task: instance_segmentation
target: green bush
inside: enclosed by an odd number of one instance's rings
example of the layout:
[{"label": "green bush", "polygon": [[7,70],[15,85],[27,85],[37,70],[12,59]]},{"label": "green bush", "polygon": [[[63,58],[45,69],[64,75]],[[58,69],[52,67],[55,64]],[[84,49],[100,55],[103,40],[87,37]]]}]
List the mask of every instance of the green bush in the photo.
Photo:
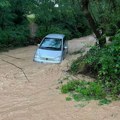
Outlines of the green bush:
[{"label": "green bush", "polygon": [[81,70],[81,72],[84,71],[85,65],[85,63],[83,59],[85,58],[81,57],[76,60],[74,61],[73,62],[70,67],[70,72],[74,74],[76,74],[80,73]]},{"label": "green bush", "polygon": [[[98,73],[98,79],[100,79],[103,84],[104,84],[106,89],[110,92],[114,94],[118,94],[120,91],[120,62],[119,63],[120,59],[120,37],[114,37],[115,40],[114,40],[112,44],[108,45],[102,49],[99,49],[98,52],[96,48],[95,51],[92,51],[93,53],[89,52],[91,54],[88,54],[86,61],[87,64],[93,66],[94,68]],[[94,53],[94,56],[92,54]]]},{"label": "green bush", "polygon": [[65,34],[67,38],[67,39],[71,39],[72,38],[71,33],[68,29],[65,29],[59,26],[51,25],[53,26],[48,26],[48,28],[47,28],[44,26],[39,26],[36,36],[36,37],[41,38],[42,38],[48,34],[55,33],[61,34]]},{"label": "green bush", "polygon": [[61,92],[64,93],[71,93],[73,98],[77,101],[79,101],[83,99],[89,100],[92,99],[97,99],[101,100],[106,98],[106,94],[104,90],[104,89],[100,83],[94,82],[89,82],[83,81],[73,80],[75,81],[71,81],[61,87]]},{"label": "green bush", "polygon": [[0,28],[0,45],[1,47],[0,48],[1,50],[5,48],[9,48],[13,47],[11,48],[15,47],[26,46],[28,44],[28,40],[29,32],[28,27],[24,26],[20,25],[22,26],[11,27],[4,30],[1,30]]},{"label": "green bush", "polygon": [[85,83],[80,86],[78,86],[78,89],[77,87],[75,91],[80,93],[81,95],[82,93],[82,96],[91,98],[100,99],[105,97],[105,94],[103,89],[101,85],[95,82],[87,82],[89,83],[84,82],[82,83]]},{"label": "green bush", "polygon": [[[76,60],[72,63],[71,68],[72,73],[80,73],[78,72],[81,67],[83,71],[82,73],[88,72],[92,72],[90,73],[93,74],[97,75],[98,82],[102,83],[104,87],[104,90],[108,93],[114,95],[119,95],[120,91],[120,33],[118,33],[112,38],[113,40],[111,44],[107,45],[103,48],[100,48],[96,46],[91,49],[87,54],[88,55],[83,56],[82,59],[80,58]],[[85,64],[84,66],[82,65],[83,63]]]},{"label": "green bush", "polygon": [[76,87],[78,86],[80,82],[75,80],[76,81],[72,81],[67,84],[63,86],[62,85],[61,91],[62,93],[66,93],[70,92],[75,91]]}]

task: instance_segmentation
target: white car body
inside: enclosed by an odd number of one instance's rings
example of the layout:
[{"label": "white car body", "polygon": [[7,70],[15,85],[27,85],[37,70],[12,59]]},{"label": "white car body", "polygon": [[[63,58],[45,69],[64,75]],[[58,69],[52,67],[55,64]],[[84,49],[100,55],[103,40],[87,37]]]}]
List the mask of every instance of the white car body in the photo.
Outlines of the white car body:
[{"label": "white car body", "polygon": [[45,36],[41,42],[35,53],[34,58],[33,60],[37,62],[44,63],[61,63],[62,61],[65,57],[68,51],[68,45],[66,40],[65,39],[65,35],[61,34],[50,34],[46,36]]}]

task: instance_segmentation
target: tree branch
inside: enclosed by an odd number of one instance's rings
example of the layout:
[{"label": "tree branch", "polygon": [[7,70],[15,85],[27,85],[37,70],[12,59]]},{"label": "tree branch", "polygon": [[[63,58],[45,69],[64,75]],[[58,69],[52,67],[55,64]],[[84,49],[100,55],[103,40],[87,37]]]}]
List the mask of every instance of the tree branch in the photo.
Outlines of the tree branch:
[{"label": "tree branch", "polygon": [[10,62],[0,58],[1,61],[2,59],[2,61],[11,65],[21,70],[21,71],[25,77],[28,82],[30,82],[26,74],[23,69],[23,68],[20,67]]},{"label": "tree branch", "polygon": [[12,56],[6,54],[2,54],[2,55],[13,58],[23,60],[25,59],[19,58]]}]

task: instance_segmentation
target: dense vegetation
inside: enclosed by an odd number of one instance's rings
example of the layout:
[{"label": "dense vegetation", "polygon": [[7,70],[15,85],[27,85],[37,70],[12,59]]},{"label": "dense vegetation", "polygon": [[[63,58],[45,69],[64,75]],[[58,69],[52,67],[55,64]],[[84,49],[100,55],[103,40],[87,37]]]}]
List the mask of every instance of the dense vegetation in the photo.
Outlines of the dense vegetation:
[{"label": "dense vegetation", "polygon": [[29,36],[29,32],[27,19],[25,17],[25,12],[27,12],[23,9],[23,5],[22,0],[20,1],[21,0],[17,1],[19,0],[14,0],[14,2],[11,0],[7,1],[9,0],[3,0],[5,1],[0,1],[0,50],[3,50],[5,47],[5,49],[9,47],[15,47],[22,46],[27,44],[27,39]]},{"label": "dense vegetation", "polygon": [[82,99],[97,99],[106,103],[110,102],[113,99],[119,99],[120,91],[120,31],[118,31],[111,40],[113,41],[101,48],[98,46],[93,46],[87,53],[87,54],[81,57],[80,57],[72,63],[70,68],[70,72],[75,75],[78,74],[83,74],[91,76],[95,78],[96,80],[97,81],[89,82],[81,81],[81,80],[69,82],[65,85],[63,85],[61,89],[63,93],[72,93],[72,97],[76,100],[78,101]]},{"label": "dense vegetation", "polygon": [[[39,39],[43,38],[46,34],[53,33],[62,33],[66,35],[68,39],[70,39],[74,37],[79,37],[87,35],[91,33],[91,31],[87,21],[81,10],[79,10],[79,4],[75,3],[77,4],[72,5],[71,1],[65,1],[63,0],[55,2],[56,1],[42,0],[3,0],[5,1],[0,1],[0,49],[2,50],[5,48],[23,46],[30,44],[31,40],[35,38]],[[28,26],[33,23],[37,24],[37,31],[35,35],[33,36],[30,35],[30,27]],[[27,17],[29,14],[29,18]],[[31,29],[34,29],[34,25],[33,28]],[[34,17],[34,18],[31,17],[35,16]],[[55,6],[58,5],[60,6]]]},{"label": "dense vegetation", "polygon": [[84,56],[79,58],[72,63],[71,67],[71,71],[74,75],[75,74],[81,73],[90,75],[94,76],[97,80],[97,82],[103,85],[103,89],[108,93],[106,94],[115,95],[119,95],[120,91],[120,62],[119,64],[120,58],[120,33],[117,33],[114,38],[113,36],[113,41],[112,43],[105,46],[101,49],[100,48],[96,46],[92,47],[88,53]]},{"label": "dense vegetation", "polygon": [[[72,5],[71,1],[68,1],[62,0],[55,2],[51,2],[46,0],[41,3],[43,4],[35,3],[37,6],[32,12],[36,14],[36,22],[39,26],[37,34],[38,37],[42,37],[47,34],[50,33],[62,33],[66,35],[68,39],[70,39],[74,37],[79,37],[87,35],[91,33],[91,31],[89,27],[88,23],[82,12],[82,11],[79,10],[79,4]],[[59,7],[54,7],[57,5],[59,5]]]},{"label": "dense vegetation", "polygon": [[65,94],[68,93],[69,95],[69,97],[66,97],[67,102],[68,101],[72,100],[72,97],[75,101],[79,102],[80,101],[87,101],[95,99],[93,100],[99,100],[99,104],[102,105],[102,104],[106,104],[110,103],[112,99],[111,98],[107,96],[107,94],[104,90],[101,84],[100,84],[96,82],[89,82],[78,80],[72,80],[74,81],[69,81],[67,84],[62,86],[61,88],[61,92]]},{"label": "dense vegetation", "polygon": [[[120,62],[119,64],[120,58],[120,31],[119,33],[120,25],[119,27],[120,19],[120,13],[119,15],[120,9],[120,3],[118,0],[112,1],[114,0],[105,0],[97,1],[81,0],[83,6],[83,11],[88,21],[98,40],[98,46],[93,46],[90,50],[86,55],[81,57],[74,61],[73,62],[71,66],[70,71],[72,74],[78,74],[80,73],[89,75],[96,78],[96,81],[92,82],[75,81],[69,82],[65,85],[62,86],[61,91],[64,93],[70,93],[74,94],[72,96],[75,100],[79,100],[85,98],[99,99],[105,101],[103,102],[108,102],[107,98],[114,99],[118,99],[120,94]],[[110,36],[111,43],[110,44],[106,44],[106,36]]]},{"label": "dense vegetation", "polygon": [[[0,43],[3,48],[5,47],[18,46],[29,44],[30,36],[31,38],[30,32],[30,28],[28,27],[32,22],[37,24],[38,28],[37,32],[33,37],[41,38],[45,36],[46,34],[51,33],[62,33],[66,35],[68,39],[70,39],[74,37],[79,37],[84,36],[89,34],[93,31],[98,39],[100,47],[101,45],[102,47],[105,43],[105,36],[113,36],[120,27],[119,22],[120,24],[120,4],[119,0],[90,0],[68,0],[70,1],[62,0],[23,0],[3,0],[5,1],[0,1],[0,34],[1,41]],[[31,23],[27,18],[26,16],[32,14],[36,15],[34,19]]]}]

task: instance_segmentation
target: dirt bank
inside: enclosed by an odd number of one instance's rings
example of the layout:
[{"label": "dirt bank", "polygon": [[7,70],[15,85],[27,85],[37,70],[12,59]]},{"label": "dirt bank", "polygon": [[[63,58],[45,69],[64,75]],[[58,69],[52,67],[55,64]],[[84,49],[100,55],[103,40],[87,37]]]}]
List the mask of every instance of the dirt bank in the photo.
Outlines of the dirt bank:
[{"label": "dirt bank", "polygon": [[[120,118],[120,102],[114,102],[109,105],[99,106],[96,101],[92,101],[89,103],[78,103],[73,101],[67,102],[65,100],[65,95],[61,94],[58,88],[60,86],[59,81],[60,78],[67,74],[65,71],[67,70],[69,65],[73,59],[77,58],[80,55],[68,55],[66,59],[60,64],[40,64],[32,61],[36,46],[31,46],[29,47],[21,48],[2,53],[0,55],[0,111],[0,120],[62,120],[115,120],[119,120]],[[94,44],[95,40],[92,36],[87,36],[89,37],[85,37],[78,39],[76,39],[69,41],[69,53],[72,53],[82,48],[83,49],[88,50],[89,46]],[[81,75],[81,79],[89,79],[88,77],[82,76]],[[5,62],[8,61],[8,63]]]}]

